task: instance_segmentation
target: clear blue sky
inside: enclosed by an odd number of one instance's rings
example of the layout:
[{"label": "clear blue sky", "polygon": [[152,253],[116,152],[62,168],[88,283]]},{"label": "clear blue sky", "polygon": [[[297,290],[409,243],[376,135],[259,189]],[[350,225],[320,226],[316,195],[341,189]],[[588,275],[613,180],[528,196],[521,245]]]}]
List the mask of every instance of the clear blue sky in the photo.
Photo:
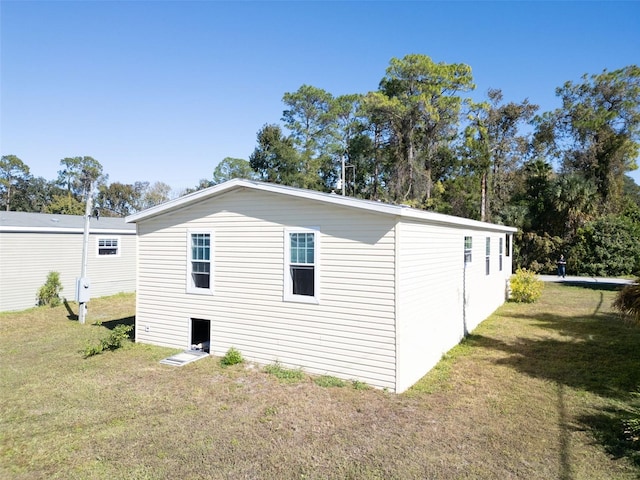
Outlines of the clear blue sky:
[{"label": "clear blue sky", "polygon": [[[100,161],[111,182],[162,181],[177,189],[195,186],[201,178],[210,178],[217,163],[225,157],[248,158],[256,144],[256,133],[265,124],[281,121],[283,95],[307,84],[327,90],[334,95],[375,91],[391,58],[413,53],[429,55],[434,61],[471,65],[479,99],[489,88],[502,88],[506,102],[528,99],[546,112],[560,106],[554,91],[566,81],[579,81],[582,76],[640,63],[640,2],[426,2],[322,2],[110,1],[0,1],[1,26],[1,105],[0,146],[2,155],[15,154],[29,166],[33,175],[56,179],[62,157],[89,155]],[[633,172],[632,176],[640,185],[640,171]]]}]

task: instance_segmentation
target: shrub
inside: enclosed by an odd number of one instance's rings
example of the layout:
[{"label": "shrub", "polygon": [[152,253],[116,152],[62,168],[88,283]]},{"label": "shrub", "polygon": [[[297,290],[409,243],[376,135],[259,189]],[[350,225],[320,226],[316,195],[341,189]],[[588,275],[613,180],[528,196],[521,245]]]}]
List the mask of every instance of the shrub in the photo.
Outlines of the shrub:
[{"label": "shrub", "polygon": [[569,253],[568,267],[578,275],[603,276],[622,276],[632,274],[640,268],[640,243],[638,239],[640,235],[640,225],[627,217],[609,215],[590,222],[578,230],[576,237]]},{"label": "shrub", "polygon": [[510,300],[520,303],[532,303],[539,299],[542,293],[543,288],[543,284],[534,273],[527,270],[518,268],[510,280],[511,292],[511,296]]},{"label": "shrub", "polygon": [[242,363],[244,360],[240,351],[233,347],[231,347],[226,353],[224,357],[222,357],[221,362],[221,366],[229,366],[237,364]]},{"label": "shrub", "polygon": [[265,372],[273,375],[280,380],[289,383],[294,383],[303,379],[304,378],[304,374],[301,369],[289,369],[284,367],[278,362],[270,365],[265,366],[264,369]]},{"label": "shrub", "polygon": [[346,386],[346,382],[336,377],[327,375],[323,375],[315,378],[314,381],[318,386],[325,387],[342,387]]},{"label": "shrub", "polygon": [[55,307],[61,304],[61,300],[59,295],[63,288],[60,279],[60,273],[52,270],[48,275],[45,284],[38,290],[37,297],[37,302],[39,306],[48,305],[52,307]]},{"label": "shrub", "polygon": [[640,278],[638,278],[635,284],[627,285],[619,291],[613,303],[613,307],[628,317],[637,324],[640,324]]},{"label": "shrub", "polygon": [[129,333],[133,330],[133,326],[131,325],[120,324],[115,327],[108,336],[104,338],[97,344],[90,344],[86,346],[83,352],[85,358],[99,354],[106,350],[115,350],[121,347],[124,341],[129,338]]},{"label": "shrub", "polygon": [[352,387],[356,390],[367,390],[370,388],[368,384],[362,381],[355,379],[353,380],[352,381]]}]

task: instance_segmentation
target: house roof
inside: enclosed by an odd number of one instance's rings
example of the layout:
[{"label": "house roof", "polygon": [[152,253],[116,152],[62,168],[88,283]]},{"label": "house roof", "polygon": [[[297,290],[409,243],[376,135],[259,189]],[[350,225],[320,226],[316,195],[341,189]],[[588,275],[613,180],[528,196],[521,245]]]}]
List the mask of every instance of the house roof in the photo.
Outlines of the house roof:
[{"label": "house roof", "polygon": [[[41,213],[2,211],[0,214],[0,232],[30,232],[53,233],[83,233],[84,229],[85,217],[77,215],[62,215]],[[102,217],[98,219],[92,217],[90,220],[90,233],[129,234],[136,234],[135,226],[125,223],[125,218]]]},{"label": "house roof", "polygon": [[347,208],[358,209],[375,213],[430,223],[454,225],[472,228],[508,232],[516,232],[517,228],[494,224],[422,210],[416,209],[402,205],[394,205],[381,202],[366,200],[343,196],[333,193],[327,193],[262,182],[239,179],[233,179],[228,181],[181,197],[150,208],[126,217],[126,222],[131,223],[139,222],[192,205],[196,203],[222,195],[231,191],[243,189],[262,191],[334,205]]}]

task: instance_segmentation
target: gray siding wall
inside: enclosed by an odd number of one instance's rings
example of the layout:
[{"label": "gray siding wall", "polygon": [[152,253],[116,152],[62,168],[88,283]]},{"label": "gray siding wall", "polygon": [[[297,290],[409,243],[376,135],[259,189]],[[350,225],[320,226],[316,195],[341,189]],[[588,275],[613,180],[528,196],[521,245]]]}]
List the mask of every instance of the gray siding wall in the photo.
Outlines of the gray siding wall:
[{"label": "gray siding wall", "polygon": [[[63,287],[62,296],[72,301],[75,299],[76,279],[81,273],[83,238],[82,233],[64,233],[0,232],[0,311],[20,310],[36,306],[37,291],[45,282],[49,271],[59,271]],[[132,234],[115,234],[102,233],[90,235],[87,272],[91,283],[91,296],[96,297],[135,291],[136,259],[136,237]],[[97,241],[98,237],[120,238],[120,256],[97,256]]]},{"label": "gray siding wall", "polygon": [[[328,374],[347,379],[358,378],[375,386],[393,389],[395,385],[395,285],[394,271],[395,253],[394,220],[389,217],[318,204],[301,199],[295,200],[268,192],[236,191],[229,194],[139,223],[139,271],[137,296],[136,341],[187,349],[190,343],[190,324],[192,318],[211,320],[211,354],[222,355],[233,345],[249,360],[264,364],[279,361],[284,365],[299,366],[312,373]],[[320,304],[306,304],[283,301],[284,269],[284,231],[285,227],[317,227],[320,231]],[[187,229],[213,229],[213,270],[214,294],[210,296],[186,293]]]}]

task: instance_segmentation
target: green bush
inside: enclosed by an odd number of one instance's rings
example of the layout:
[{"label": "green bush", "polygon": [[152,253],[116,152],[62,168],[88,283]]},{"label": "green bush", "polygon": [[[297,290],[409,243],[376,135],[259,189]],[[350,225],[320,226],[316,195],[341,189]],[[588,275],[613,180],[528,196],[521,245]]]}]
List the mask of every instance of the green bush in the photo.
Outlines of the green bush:
[{"label": "green bush", "polygon": [[244,360],[240,351],[233,347],[231,347],[226,353],[224,357],[222,357],[221,361],[221,365],[225,366],[229,366],[237,364],[242,363]]},{"label": "green bush", "polygon": [[640,278],[638,278],[635,284],[627,285],[619,291],[613,303],[613,307],[622,313],[636,323],[640,325]]},{"label": "green bush", "polygon": [[38,290],[37,297],[37,302],[39,306],[48,305],[52,307],[55,307],[61,304],[61,300],[59,295],[63,288],[60,279],[60,273],[52,270],[48,275],[45,284]]},{"label": "green bush", "polygon": [[304,378],[304,372],[300,369],[289,369],[284,367],[278,362],[268,365],[264,367],[264,371],[269,374],[273,375],[280,380],[289,383],[294,383],[300,381]]},{"label": "green bush", "polygon": [[511,294],[510,300],[519,303],[532,303],[539,299],[542,294],[543,284],[533,272],[519,268],[514,275],[510,278]]},{"label": "green bush", "polygon": [[129,338],[129,334],[133,329],[132,325],[119,324],[113,329],[108,336],[104,338],[97,344],[90,344],[86,346],[83,352],[85,358],[99,354],[106,350],[115,350],[121,347],[124,341]]},{"label": "green bush", "polygon": [[352,379],[352,387],[356,390],[367,390],[371,387],[368,384],[362,381],[354,379],[353,381]]},{"label": "green bush", "polygon": [[601,276],[624,276],[632,274],[640,269],[640,224],[624,216],[609,215],[588,223],[584,227],[579,229],[570,249],[568,257],[568,269],[578,275]]},{"label": "green bush", "polygon": [[325,387],[342,387],[346,386],[346,382],[336,377],[327,375],[323,375],[315,378],[314,381],[318,386]]}]

